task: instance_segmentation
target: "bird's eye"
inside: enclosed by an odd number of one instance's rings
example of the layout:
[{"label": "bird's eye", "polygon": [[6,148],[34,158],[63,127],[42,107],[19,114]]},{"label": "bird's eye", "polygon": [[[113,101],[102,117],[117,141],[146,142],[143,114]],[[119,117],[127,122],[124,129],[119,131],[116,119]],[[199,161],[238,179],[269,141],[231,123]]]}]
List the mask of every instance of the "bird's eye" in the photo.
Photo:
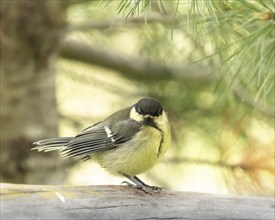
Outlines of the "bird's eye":
[{"label": "bird's eye", "polygon": [[159,109],[157,113],[159,117],[161,115],[163,110]]},{"label": "bird's eye", "polygon": [[140,107],[136,107],[136,112],[141,115],[142,114],[144,113]]},{"label": "bird's eye", "polygon": [[160,116],[162,113],[162,109],[159,109],[155,111],[153,115],[156,116]]}]

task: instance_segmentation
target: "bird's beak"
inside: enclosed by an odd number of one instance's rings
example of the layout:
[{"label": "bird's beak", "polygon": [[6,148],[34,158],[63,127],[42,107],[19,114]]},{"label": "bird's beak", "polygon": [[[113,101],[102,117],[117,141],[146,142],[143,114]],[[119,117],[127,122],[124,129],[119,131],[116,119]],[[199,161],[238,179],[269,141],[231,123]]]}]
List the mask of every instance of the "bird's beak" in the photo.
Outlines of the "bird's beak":
[{"label": "bird's beak", "polygon": [[148,126],[155,127],[156,127],[156,124],[154,120],[151,116],[145,116],[145,117],[142,122],[143,124]]}]

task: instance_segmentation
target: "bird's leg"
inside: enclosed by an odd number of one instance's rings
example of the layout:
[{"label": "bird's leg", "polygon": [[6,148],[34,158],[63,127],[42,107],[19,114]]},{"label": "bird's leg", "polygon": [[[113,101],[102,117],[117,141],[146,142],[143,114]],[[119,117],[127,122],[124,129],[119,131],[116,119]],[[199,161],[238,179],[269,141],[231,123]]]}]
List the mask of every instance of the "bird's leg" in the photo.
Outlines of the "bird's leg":
[{"label": "bird's leg", "polygon": [[161,187],[154,186],[150,186],[146,184],[142,181],[136,176],[132,176],[125,174],[121,174],[133,182],[135,184],[130,183],[126,181],[122,182],[132,187],[140,189],[147,193],[150,193],[151,194],[160,192],[162,189]]}]

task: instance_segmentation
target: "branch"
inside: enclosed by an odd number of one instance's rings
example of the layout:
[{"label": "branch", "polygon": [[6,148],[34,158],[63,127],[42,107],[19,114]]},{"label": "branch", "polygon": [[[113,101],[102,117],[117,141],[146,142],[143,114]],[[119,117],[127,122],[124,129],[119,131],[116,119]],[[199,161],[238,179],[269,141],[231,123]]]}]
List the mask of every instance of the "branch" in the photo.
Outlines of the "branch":
[{"label": "branch", "polygon": [[79,24],[74,25],[72,24],[65,28],[67,29],[61,29],[62,33],[65,32],[82,31],[97,30],[116,29],[116,31],[119,27],[124,28],[128,28],[129,26],[138,25],[143,25],[151,23],[159,23],[173,26],[174,29],[176,27],[174,26],[184,20],[185,17],[181,16],[168,16],[157,14],[150,14],[145,17],[143,16],[137,16],[124,19],[121,17],[114,17],[110,19],[102,21],[101,21]]},{"label": "branch", "polygon": [[210,80],[210,69],[197,65],[190,66],[186,68],[184,68],[177,66],[168,66],[161,63],[151,62],[140,58],[134,57],[127,57],[120,54],[105,50],[99,48],[86,43],[80,42],[73,40],[64,40],[61,44],[60,55],[65,58],[79,61],[103,67],[109,69],[114,70],[121,74],[125,77],[138,79],[140,80],[144,79],[153,80],[168,79],[185,80],[189,82],[204,83],[208,83]]},{"label": "branch", "polygon": [[247,93],[243,87],[242,86],[238,86],[234,88],[234,91],[235,93],[241,100],[242,101],[255,108],[262,112],[270,117],[275,118],[275,109],[273,109],[263,103],[259,101],[255,101],[255,98]]},{"label": "branch", "polygon": [[274,199],[266,197],[235,197],[231,196],[184,192],[173,192],[165,190],[158,194],[150,195],[136,189],[126,186],[45,186],[31,185],[1,184],[1,219],[69,219],[130,219],[187,219],[194,220],[211,219],[215,220],[220,219],[229,219],[233,220],[237,219],[248,220],[270,220],[274,219]]}]

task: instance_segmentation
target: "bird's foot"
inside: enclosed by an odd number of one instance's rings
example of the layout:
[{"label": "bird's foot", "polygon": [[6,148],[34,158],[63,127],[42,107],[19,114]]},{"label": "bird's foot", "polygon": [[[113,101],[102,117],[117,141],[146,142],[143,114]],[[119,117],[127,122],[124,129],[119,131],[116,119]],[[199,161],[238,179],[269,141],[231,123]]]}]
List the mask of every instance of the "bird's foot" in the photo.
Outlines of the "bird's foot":
[{"label": "bird's foot", "polygon": [[129,186],[134,188],[139,189],[145,192],[145,193],[152,194],[158,193],[162,191],[163,189],[162,187],[154,186],[150,186],[146,184],[147,185],[143,184],[133,184],[129,182],[125,181],[124,181],[120,184],[125,184]]}]

